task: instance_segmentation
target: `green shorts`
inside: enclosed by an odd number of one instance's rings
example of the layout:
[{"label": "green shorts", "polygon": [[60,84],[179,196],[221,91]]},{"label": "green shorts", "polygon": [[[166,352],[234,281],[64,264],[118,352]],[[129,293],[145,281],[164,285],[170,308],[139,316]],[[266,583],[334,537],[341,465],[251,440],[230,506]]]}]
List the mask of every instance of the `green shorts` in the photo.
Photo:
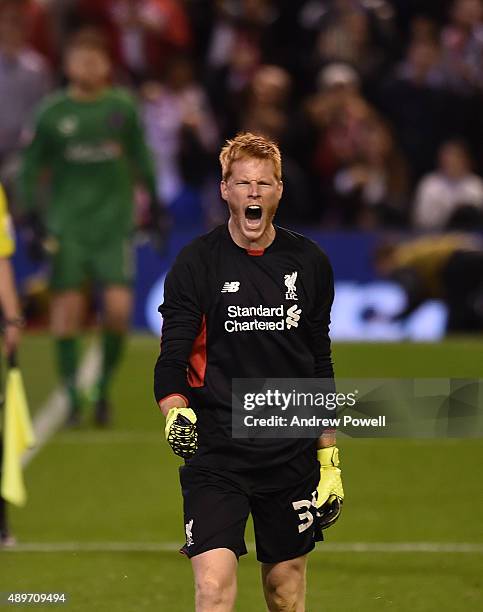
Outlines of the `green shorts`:
[{"label": "green shorts", "polygon": [[103,244],[93,246],[80,243],[71,239],[60,239],[57,252],[52,256],[52,267],[50,285],[54,291],[60,291],[81,288],[86,281],[92,281],[103,286],[114,285],[131,285],[134,277],[134,257],[132,240],[123,236],[122,238],[111,238]]}]

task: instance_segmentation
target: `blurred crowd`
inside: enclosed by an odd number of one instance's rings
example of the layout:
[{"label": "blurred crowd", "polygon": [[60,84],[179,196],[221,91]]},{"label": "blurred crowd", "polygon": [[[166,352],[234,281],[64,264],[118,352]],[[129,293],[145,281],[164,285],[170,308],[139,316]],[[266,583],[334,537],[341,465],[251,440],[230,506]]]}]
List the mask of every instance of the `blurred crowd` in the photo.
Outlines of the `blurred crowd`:
[{"label": "blurred crowd", "polygon": [[483,0],[185,0],[0,0],[0,181],[8,187],[15,183],[19,155],[27,139],[34,111],[43,97],[64,84],[62,57],[66,39],[82,26],[104,31],[115,63],[114,82],[131,89],[137,96],[147,138],[156,163],[158,196],[176,223],[213,225],[225,217],[217,192],[219,176],[217,155],[223,140],[245,130],[265,134],[280,143],[284,158],[284,196],[278,219],[281,224],[312,224],[327,228],[410,228],[434,230],[483,228],[483,80]]}]

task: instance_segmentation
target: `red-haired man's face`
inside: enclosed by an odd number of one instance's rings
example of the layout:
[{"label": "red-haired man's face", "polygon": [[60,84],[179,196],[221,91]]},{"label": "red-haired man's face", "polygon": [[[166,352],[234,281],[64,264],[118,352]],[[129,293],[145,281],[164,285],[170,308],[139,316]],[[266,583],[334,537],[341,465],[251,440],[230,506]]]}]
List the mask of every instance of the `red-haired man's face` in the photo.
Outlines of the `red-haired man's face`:
[{"label": "red-haired man's face", "polygon": [[249,248],[254,242],[267,247],[273,237],[273,231],[272,222],[279,204],[283,189],[282,183],[275,175],[274,163],[269,159],[243,158],[232,163],[230,177],[221,183],[221,196],[227,202],[230,214],[229,228],[235,241],[239,246]]}]

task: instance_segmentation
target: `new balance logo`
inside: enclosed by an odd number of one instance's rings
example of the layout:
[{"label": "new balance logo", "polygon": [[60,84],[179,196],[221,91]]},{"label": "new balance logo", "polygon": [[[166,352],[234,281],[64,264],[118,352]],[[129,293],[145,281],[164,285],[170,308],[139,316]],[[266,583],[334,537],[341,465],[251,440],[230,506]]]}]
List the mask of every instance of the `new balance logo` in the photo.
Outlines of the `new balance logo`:
[{"label": "new balance logo", "polygon": [[236,281],[232,281],[230,282],[225,282],[221,291],[221,293],[233,293],[238,292],[240,286],[240,282]]},{"label": "new balance logo", "polygon": [[301,308],[297,308],[297,305],[294,305],[287,310],[287,314],[286,321],[287,329],[291,329],[293,327],[298,328],[298,321],[300,320],[300,316],[302,311]]}]

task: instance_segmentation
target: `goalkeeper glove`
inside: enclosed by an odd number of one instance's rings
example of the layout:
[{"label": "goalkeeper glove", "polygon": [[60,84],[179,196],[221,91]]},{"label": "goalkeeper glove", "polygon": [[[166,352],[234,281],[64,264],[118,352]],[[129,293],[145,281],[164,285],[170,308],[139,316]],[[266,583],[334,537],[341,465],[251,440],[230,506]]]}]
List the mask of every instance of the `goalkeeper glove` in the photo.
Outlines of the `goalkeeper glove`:
[{"label": "goalkeeper glove", "polygon": [[191,458],[195,453],[197,449],[197,444],[196,415],[192,409],[187,407],[175,407],[170,409],[166,416],[166,424],[165,431],[166,439],[175,454],[185,459]]},{"label": "goalkeeper glove", "polygon": [[317,526],[320,537],[323,530],[331,526],[336,522],[340,515],[344,497],[344,493],[341,478],[341,471],[339,467],[338,449],[335,445],[317,450],[317,457],[320,463],[320,479],[317,490],[317,499],[316,503],[317,511]]}]

